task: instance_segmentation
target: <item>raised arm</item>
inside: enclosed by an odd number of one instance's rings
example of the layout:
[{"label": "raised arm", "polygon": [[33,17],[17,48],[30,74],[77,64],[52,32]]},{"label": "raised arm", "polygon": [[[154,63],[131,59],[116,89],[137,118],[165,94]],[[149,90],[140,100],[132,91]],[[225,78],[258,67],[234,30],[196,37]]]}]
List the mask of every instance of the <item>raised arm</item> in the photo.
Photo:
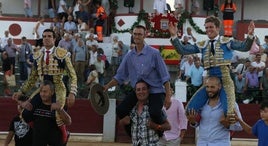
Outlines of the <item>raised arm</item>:
[{"label": "raised arm", "polygon": [[183,45],[177,36],[177,31],[178,31],[177,27],[172,23],[169,23],[169,30],[171,37],[171,43],[174,47],[176,51],[180,54],[185,55],[197,53],[201,53],[200,52],[199,48],[195,45],[189,45],[191,44]]}]

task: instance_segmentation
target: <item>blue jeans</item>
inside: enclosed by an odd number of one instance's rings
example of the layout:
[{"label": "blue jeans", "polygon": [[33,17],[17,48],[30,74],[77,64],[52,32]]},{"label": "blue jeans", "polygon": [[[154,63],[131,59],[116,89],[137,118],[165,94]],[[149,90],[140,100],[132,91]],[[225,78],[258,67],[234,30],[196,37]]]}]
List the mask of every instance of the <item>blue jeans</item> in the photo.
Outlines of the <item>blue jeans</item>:
[{"label": "blue jeans", "polygon": [[47,10],[49,11],[48,12],[49,18],[54,18],[55,17],[55,13],[53,9],[51,8]]},{"label": "blue jeans", "polygon": [[25,13],[25,17],[33,17],[32,9],[30,8],[24,8]]}]

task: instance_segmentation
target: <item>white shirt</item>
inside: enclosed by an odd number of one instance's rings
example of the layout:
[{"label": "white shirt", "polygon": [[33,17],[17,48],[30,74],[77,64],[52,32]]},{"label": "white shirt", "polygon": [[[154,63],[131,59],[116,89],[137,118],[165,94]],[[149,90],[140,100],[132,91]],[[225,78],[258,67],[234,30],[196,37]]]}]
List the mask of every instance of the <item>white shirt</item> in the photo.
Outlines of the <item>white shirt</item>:
[{"label": "white shirt", "polygon": [[67,5],[65,1],[66,0],[60,0],[59,2],[58,13],[62,13],[65,12],[63,8],[61,7],[64,6],[67,8]]},{"label": "white shirt", "polygon": [[157,11],[158,13],[165,14],[167,10],[166,1],[167,0],[154,0],[153,9]]},{"label": "white shirt", "polygon": [[175,10],[177,8],[179,8],[179,3],[183,8],[184,4],[184,0],[175,0],[174,2],[174,6]]},{"label": "white shirt", "polygon": [[[260,67],[265,67],[265,63],[261,61],[259,62],[261,63],[257,63],[256,61],[255,61],[250,64],[254,67],[257,67],[262,68]],[[259,71],[261,72],[258,72],[258,77],[262,77],[263,75],[263,71]]]}]

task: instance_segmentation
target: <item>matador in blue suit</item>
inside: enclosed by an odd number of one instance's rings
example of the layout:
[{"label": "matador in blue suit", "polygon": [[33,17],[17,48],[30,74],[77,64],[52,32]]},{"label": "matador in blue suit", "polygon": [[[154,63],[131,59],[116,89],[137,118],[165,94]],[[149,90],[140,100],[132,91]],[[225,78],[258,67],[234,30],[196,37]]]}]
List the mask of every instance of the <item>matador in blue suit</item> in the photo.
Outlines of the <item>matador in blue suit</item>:
[{"label": "matador in blue suit", "polygon": [[[249,23],[248,30],[248,37],[243,41],[234,40],[228,37],[224,37],[219,35],[220,28],[221,22],[218,18],[213,16],[210,16],[205,19],[205,28],[208,39],[197,43],[198,44],[192,45],[191,44],[183,45],[177,37],[177,28],[173,24],[169,23],[169,29],[171,36],[171,42],[174,47],[179,54],[185,55],[197,53],[202,53],[202,58],[204,69],[206,69],[208,73],[208,76],[216,76],[220,78],[223,84],[223,88],[220,92],[220,102],[222,103],[225,116],[226,115],[234,113],[235,97],[235,87],[230,75],[230,69],[231,61],[233,54],[233,50],[243,51],[245,52],[250,50],[251,47],[254,40],[254,30],[255,26],[253,21]],[[205,87],[201,87],[193,96],[187,105],[186,110],[194,110],[198,113],[203,106],[204,106],[208,99]]]}]

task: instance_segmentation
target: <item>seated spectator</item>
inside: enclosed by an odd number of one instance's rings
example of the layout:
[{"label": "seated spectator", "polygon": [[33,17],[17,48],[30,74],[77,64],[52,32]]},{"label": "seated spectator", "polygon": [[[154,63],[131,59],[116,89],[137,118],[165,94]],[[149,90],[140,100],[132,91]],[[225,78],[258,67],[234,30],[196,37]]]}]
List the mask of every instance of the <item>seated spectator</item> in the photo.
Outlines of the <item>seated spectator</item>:
[{"label": "seated spectator", "polygon": [[251,67],[250,65],[249,70],[246,74],[246,82],[244,87],[244,91],[246,94],[244,95],[247,95],[246,99],[242,102],[246,104],[248,104],[249,103],[257,100],[259,91],[259,86],[258,73],[256,68],[252,66]]}]

